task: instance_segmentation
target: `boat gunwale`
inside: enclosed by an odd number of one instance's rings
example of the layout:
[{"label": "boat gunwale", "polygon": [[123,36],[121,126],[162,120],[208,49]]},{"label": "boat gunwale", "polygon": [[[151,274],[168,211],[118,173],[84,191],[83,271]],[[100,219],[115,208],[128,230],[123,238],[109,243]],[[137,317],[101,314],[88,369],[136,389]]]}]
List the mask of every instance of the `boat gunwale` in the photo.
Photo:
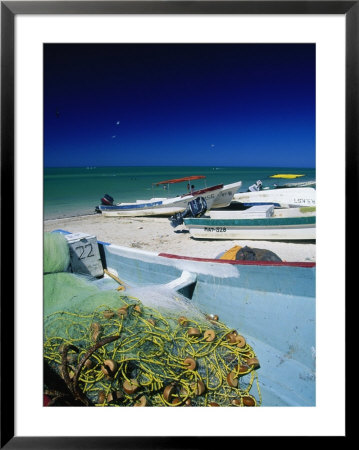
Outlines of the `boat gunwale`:
[{"label": "boat gunwale", "polygon": [[[179,197],[182,198],[183,198],[187,196],[195,196],[207,193],[208,192],[214,191],[216,190],[223,189],[224,185],[223,184],[220,184],[216,185],[198,190],[192,191],[189,193],[183,194]],[[175,196],[174,198],[176,198]]]},{"label": "boat gunwale", "polygon": [[163,252],[158,253],[156,252],[140,249],[127,247],[102,241],[98,241],[98,243],[107,246],[121,249],[138,256],[142,254],[149,256],[157,256],[163,258],[182,260],[186,260],[195,262],[206,263],[214,263],[236,265],[268,266],[274,266],[312,268],[316,268],[316,262],[305,262],[297,261],[299,262],[277,261],[263,261],[229,260],[225,259],[205,258],[189,256],[179,255]]},{"label": "boat gunwale", "polygon": [[157,253],[158,256],[166,258],[192,261],[201,262],[218,263],[236,265],[247,265],[270,266],[285,266],[294,267],[311,268],[316,267],[316,262],[305,262],[269,261],[259,261],[237,260],[215,259],[186,256],[164,253]]},{"label": "boat gunwale", "polygon": [[[108,247],[112,247],[121,249],[127,252],[139,255],[143,254],[153,256],[157,256],[163,258],[192,261],[196,262],[213,263],[237,265],[247,265],[270,266],[287,266],[291,267],[314,268],[316,267],[316,262],[303,262],[273,261],[257,261],[235,260],[220,259],[185,256],[162,252],[159,253],[151,251],[123,246],[111,243],[105,241],[97,240],[98,244]],[[55,232],[63,234],[74,234],[66,230],[60,229],[56,229],[51,232]]]}]

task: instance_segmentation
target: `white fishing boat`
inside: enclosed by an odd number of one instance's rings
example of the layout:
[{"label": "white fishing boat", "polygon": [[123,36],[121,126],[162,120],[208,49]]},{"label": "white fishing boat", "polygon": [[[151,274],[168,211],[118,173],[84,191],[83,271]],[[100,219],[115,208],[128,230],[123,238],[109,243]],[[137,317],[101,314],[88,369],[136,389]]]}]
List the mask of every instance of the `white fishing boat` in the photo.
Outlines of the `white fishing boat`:
[{"label": "white fishing boat", "polygon": [[219,192],[212,205],[211,208],[223,208],[229,205],[232,201],[234,196],[240,187],[241,187],[242,183],[241,181],[238,182],[226,185],[225,184],[220,192]]},{"label": "white fishing boat", "polygon": [[188,193],[174,197],[166,198],[152,198],[148,200],[139,200],[131,203],[103,204],[97,207],[98,212],[101,212],[103,216],[108,217],[160,216],[169,216],[185,210],[190,202],[200,197],[205,199],[208,211],[213,207],[219,208],[227,206],[231,203],[234,195],[241,185],[241,181],[227,185],[220,184],[198,190],[194,190],[191,184],[192,180],[204,179],[206,176],[190,176],[177,179],[167,180],[156,183],[152,186],[165,186],[169,191],[169,185],[176,183],[187,182]]},{"label": "white fishing boat", "polygon": [[277,207],[295,207],[316,206],[316,190],[313,188],[286,188],[282,189],[272,189],[249,192],[242,192],[234,194],[232,205],[240,204],[244,206],[251,206],[263,204],[271,204]]},{"label": "white fishing boat", "polygon": [[217,210],[211,210],[206,216],[212,219],[243,219],[266,218],[270,217],[277,218],[311,217],[316,215],[316,207],[285,208],[276,208],[272,205],[257,205],[241,211]]},{"label": "white fishing boat", "polygon": [[210,213],[210,217],[192,218],[184,218],[184,223],[193,238],[200,239],[223,239],[268,240],[315,240],[316,222],[316,216],[314,211],[303,212],[301,213],[299,208],[294,208],[291,213],[286,213],[292,209],[284,210],[278,210],[281,212],[274,215],[273,206],[267,206],[268,210],[258,211],[250,211],[252,208],[246,211],[228,211],[222,212],[214,211]]},{"label": "white fishing boat", "polygon": [[316,181],[304,181],[302,182],[287,183],[280,185],[274,184],[273,188],[274,187],[276,189],[291,188],[295,188],[310,187],[315,188],[316,184]]}]

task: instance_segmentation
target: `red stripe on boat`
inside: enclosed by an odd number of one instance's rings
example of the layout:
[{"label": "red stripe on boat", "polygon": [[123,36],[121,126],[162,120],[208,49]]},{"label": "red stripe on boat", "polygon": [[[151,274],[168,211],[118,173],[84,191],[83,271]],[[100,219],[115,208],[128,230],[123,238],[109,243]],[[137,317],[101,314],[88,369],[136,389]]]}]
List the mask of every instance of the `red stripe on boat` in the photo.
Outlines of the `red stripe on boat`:
[{"label": "red stripe on boat", "polygon": [[184,182],[189,181],[206,178],[205,176],[201,175],[199,176],[191,176],[175,179],[167,180],[155,183],[153,183],[154,185],[169,184]]},{"label": "red stripe on boat", "polygon": [[174,259],[187,260],[199,262],[223,263],[227,264],[238,265],[250,265],[273,266],[287,266],[300,267],[311,268],[316,266],[316,263],[310,262],[291,262],[257,261],[235,260],[216,259],[202,258],[183,256],[171,254],[163,253],[159,253],[158,256]]},{"label": "red stripe on boat", "polygon": [[182,197],[191,196],[195,196],[204,194],[208,192],[209,192],[223,188],[223,184],[219,185],[217,185],[206,188],[205,188],[198,190],[192,191],[188,193],[181,195],[181,199]]}]

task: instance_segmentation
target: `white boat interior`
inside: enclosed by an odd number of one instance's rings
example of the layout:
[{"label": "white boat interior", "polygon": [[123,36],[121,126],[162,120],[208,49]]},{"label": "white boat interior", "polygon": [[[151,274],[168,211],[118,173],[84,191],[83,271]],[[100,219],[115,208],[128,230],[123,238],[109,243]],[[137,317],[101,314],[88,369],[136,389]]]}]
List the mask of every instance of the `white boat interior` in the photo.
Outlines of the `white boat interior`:
[{"label": "white boat interior", "polygon": [[234,219],[267,218],[274,217],[272,218],[299,217],[307,217],[316,215],[316,207],[286,208],[276,208],[272,205],[257,205],[247,208],[249,209],[238,211],[225,211],[227,210],[219,211],[214,211],[212,210],[208,212],[208,216],[212,219]]}]

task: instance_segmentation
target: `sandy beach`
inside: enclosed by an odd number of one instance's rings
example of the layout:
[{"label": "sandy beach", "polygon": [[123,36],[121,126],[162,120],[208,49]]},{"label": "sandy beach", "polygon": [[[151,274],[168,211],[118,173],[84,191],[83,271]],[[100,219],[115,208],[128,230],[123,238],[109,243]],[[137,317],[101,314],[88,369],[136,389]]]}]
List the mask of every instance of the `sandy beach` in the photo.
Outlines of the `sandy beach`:
[{"label": "sandy beach", "polygon": [[48,220],[44,220],[44,232],[59,229],[74,232],[82,232],[94,235],[99,240],[122,246],[137,248],[158,253],[162,252],[185,256],[208,258],[215,258],[221,253],[230,249],[236,245],[271,250],[284,261],[293,262],[316,262],[316,245],[312,242],[291,242],[236,240],[194,240],[182,225],[173,230],[167,218],[139,217],[120,218],[116,217],[105,217],[99,214],[90,215]]}]

